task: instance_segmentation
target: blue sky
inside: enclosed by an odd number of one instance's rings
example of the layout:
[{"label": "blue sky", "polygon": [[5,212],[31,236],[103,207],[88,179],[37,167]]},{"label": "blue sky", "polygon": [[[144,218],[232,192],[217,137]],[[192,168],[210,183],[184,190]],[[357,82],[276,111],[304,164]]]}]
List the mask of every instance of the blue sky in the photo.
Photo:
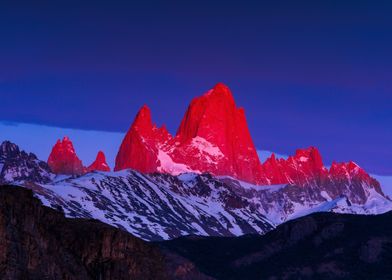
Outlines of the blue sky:
[{"label": "blue sky", "polygon": [[[285,2],[245,1],[188,1],[184,2],[160,1],[79,1],[19,1],[0,2],[0,120],[18,123],[30,123],[63,128],[125,133],[139,108],[145,103],[151,107],[154,119],[159,125],[164,124],[174,134],[188,105],[192,98],[202,94],[218,82],[225,82],[232,90],[238,105],[244,107],[253,139],[258,149],[275,151],[284,154],[292,154],[296,148],[315,146],[319,148],[326,162],[354,160],[370,172],[392,175],[392,57],[389,53],[392,48],[392,1],[289,1]],[[98,138],[91,144],[78,143],[78,151],[82,154],[94,147],[118,149],[117,137],[110,145]],[[50,149],[52,138],[42,134],[42,151]],[[0,130],[0,138],[7,138],[7,130]],[[26,128],[25,135],[33,133]]]}]

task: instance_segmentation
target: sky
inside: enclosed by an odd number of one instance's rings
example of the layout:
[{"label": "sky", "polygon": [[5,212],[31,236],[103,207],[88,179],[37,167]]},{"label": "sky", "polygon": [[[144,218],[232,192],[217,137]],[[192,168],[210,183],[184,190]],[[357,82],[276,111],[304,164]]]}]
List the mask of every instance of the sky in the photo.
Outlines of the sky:
[{"label": "sky", "polygon": [[[282,154],[293,154],[297,148],[315,146],[319,148],[325,162],[353,160],[370,172],[380,174],[392,174],[392,57],[390,53],[392,46],[392,1],[382,1],[175,1],[16,1],[0,1],[0,121],[17,126],[23,145],[27,145],[31,129],[17,123],[27,123],[59,128],[56,133],[69,133],[99,131],[122,134],[128,129],[139,108],[145,103],[151,108],[154,121],[159,125],[166,124],[170,132],[175,133],[190,101],[221,81],[231,88],[238,105],[245,108],[248,124],[257,149],[272,151]],[[89,150],[92,142],[95,149],[101,147],[112,150],[118,149],[119,141],[97,136],[77,138],[79,154]],[[43,154],[50,149],[49,141],[53,136],[42,134],[42,144],[36,153]],[[0,125],[0,139],[12,137],[9,131]]]}]

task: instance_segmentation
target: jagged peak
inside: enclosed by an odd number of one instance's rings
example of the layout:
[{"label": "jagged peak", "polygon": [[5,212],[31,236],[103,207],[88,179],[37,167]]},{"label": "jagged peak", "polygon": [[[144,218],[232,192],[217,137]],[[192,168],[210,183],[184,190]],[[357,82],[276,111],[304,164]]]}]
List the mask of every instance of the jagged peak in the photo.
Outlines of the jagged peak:
[{"label": "jagged peak", "polygon": [[106,157],[103,151],[101,150],[99,150],[96,157],[96,160],[102,160],[106,162]]},{"label": "jagged peak", "polygon": [[73,144],[72,140],[67,136],[64,136],[62,140],[60,139],[59,138],[54,146],[53,145],[52,152],[55,150],[60,151],[66,151],[70,153],[76,154]]},{"label": "jagged peak", "polygon": [[56,143],[53,147],[47,162],[53,172],[57,174],[63,174],[80,175],[84,173],[84,168],[82,162],[78,157],[75,150],[72,142],[69,137],[65,136],[62,141],[59,138]]},{"label": "jagged peak", "polygon": [[[238,116],[239,113],[246,123],[244,111],[239,110],[236,106],[234,98],[229,88],[224,83],[218,83],[203,95],[193,99],[187,109],[185,116],[184,116],[178,129],[176,135],[184,139],[191,139],[197,136],[200,130],[206,126],[208,126],[215,122],[215,126],[220,126],[220,119],[228,119],[234,115]],[[225,117],[221,116],[225,114]]]},{"label": "jagged peak", "polygon": [[204,100],[204,102],[208,102],[214,100],[218,100],[221,102],[226,102],[230,104],[231,105],[235,105],[235,101],[231,91],[229,87],[226,85],[222,83],[217,83],[215,86],[202,96],[198,98],[200,98]]},{"label": "jagged peak", "polygon": [[292,158],[296,160],[296,161],[305,162],[310,161],[315,164],[315,166],[320,168],[323,167],[323,163],[321,155],[319,151],[316,147],[310,146],[310,147],[302,149],[297,149],[294,156]]},{"label": "jagged peak", "polygon": [[107,165],[106,157],[103,151],[100,150],[97,154],[95,161],[90,165],[87,169],[88,172],[95,171],[110,171],[110,168],[108,164]]},{"label": "jagged peak", "polygon": [[139,129],[152,129],[154,125],[153,125],[152,121],[151,112],[150,108],[146,105],[143,105],[139,110],[136,116],[132,125],[132,128]]},{"label": "jagged peak", "polygon": [[14,151],[18,151],[19,149],[19,147],[14,143],[10,141],[6,140],[2,142],[0,146],[0,150],[3,152],[7,152],[7,151],[11,152]]},{"label": "jagged peak", "polygon": [[271,155],[265,160],[263,164],[267,164],[276,163],[277,159],[275,153],[271,153]]}]

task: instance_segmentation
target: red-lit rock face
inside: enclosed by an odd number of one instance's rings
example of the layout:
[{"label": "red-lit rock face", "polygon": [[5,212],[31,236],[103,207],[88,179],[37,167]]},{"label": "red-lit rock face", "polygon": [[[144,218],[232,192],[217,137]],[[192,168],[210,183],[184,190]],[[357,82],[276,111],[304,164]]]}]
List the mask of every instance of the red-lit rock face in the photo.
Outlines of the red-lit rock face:
[{"label": "red-lit rock face", "polygon": [[260,182],[261,178],[260,162],[249,132],[243,110],[236,107],[234,100],[229,89],[224,84],[217,84],[214,88],[202,96],[193,100],[190,105],[178,130],[177,135],[173,138],[164,128],[158,128],[152,123],[150,111],[145,105],[140,111],[122,143],[116,159],[116,165],[115,170],[130,168],[143,172],[163,172],[175,175],[184,172],[208,172],[215,175],[227,175],[255,183]]},{"label": "red-lit rock face", "polygon": [[160,146],[171,138],[165,127],[158,128],[152,123],[150,110],[147,106],[143,106],[138,113],[134,121],[122,142],[116,158],[115,171],[130,168],[146,173],[151,173],[157,171],[160,163],[158,157]]},{"label": "red-lit rock face", "polygon": [[262,166],[264,176],[270,184],[287,184],[285,183],[295,184],[301,186],[318,184],[328,176],[328,170],[323,165],[320,153],[317,148],[311,147],[310,148],[297,150],[294,156],[291,156],[287,159],[276,159],[274,155],[267,159]]},{"label": "red-lit rock face", "polygon": [[333,163],[329,170],[323,165],[320,153],[316,148],[310,147],[309,149],[297,150],[295,155],[285,159],[276,159],[274,155],[267,159],[262,166],[264,177],[271,184],[290,184],[305,187],[315,188],[322,186],[327,189],[336,196],[344,194],[344,188],[352,190],[345,195],[350,196],[350,200],[355,203],[363,203],[369,195],[365,193],[364,185],[369,187],[382,194],[380,184],[373,178],[368,175],[365,171],[352,161],[345,163]]},{"label": "red-lit rock face", "polygon": [[216,175],[229,175],[245,181],[254,182],[261,182],[261,175],[260,162],[248,128],[243,108],[238,108],[228,87],[222,84],[217,84],[214,88],[201,97],[196,98],[191,102],[178,130],[175,141],[179,143],[173,154],[175,161],[186,163],[193,170],[197,170],[201,172],[209,172]]},{"label": "red-lit rock face", "polygon": [[148,107],[142,107],[125,137],[117,154],[115,171],[130,168],[146,173],[160,172],[175,175],[186,172],[209,173],[216,175],[226,175],[255,184],[291,184],[301,186],[312,186],[344,184],[351,182],[364,182],[377,188],[377,182],[353,163],[334,164],[329,171],[324,165],[319,151],[313,147],[297,150],[295,154],[287,159],[278,159],[273,155],[261,165],[256,150],[249,132],[243,108],[237,108],[229,87],[218,83],[215,87],[202,96],[194,99],[189,106],[175,136],[170,136],[165,127],[159,128],[151,121],[151,113]]},{"label": "red-lit rock face", "polygon": [[110,171],[110,168],[107,163],[106,160],[105,154],[101,151],[99,151],[95,160],[88,168],[87,166],[87,172],[98,171]]},{"label": "red-lit rock face", "polygon": [[83,165],[81,161],[77,156],[72,143],[68,137],[64,137],[62,141],[59,139],[52,149],[51,153],[48,159],[48,164],[51,169],[53,173],[58,174],[77,175],[81,175],[84,173],[84,169]]}]

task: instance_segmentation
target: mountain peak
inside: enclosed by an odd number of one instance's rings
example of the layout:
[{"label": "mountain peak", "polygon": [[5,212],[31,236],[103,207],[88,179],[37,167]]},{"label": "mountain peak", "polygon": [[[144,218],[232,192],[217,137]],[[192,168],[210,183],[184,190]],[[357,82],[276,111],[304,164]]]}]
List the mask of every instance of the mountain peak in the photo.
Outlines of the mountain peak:
[{"label": "mountain peak", "polygon": [[151,130],[154,125],[153,125],[152,121],[151,112],[150,108],[146,105],[143,105],[139,110],[136,116],[132,125],[133,128],[139,130],[143,131],[147,131]]},{"label": "mountain peak", "polygon": [[110,171],[110,168],[107,163],[106,160],[105,153],[104,155],[103,151],[99,151],[97,154],[95,161],[90,165],[87,169],[88,172],[97,171]]},{"label": "mountain peak", "polygon": [[171,136],[167,131],[165,126],[159,128],[152,122],[151,111],[147,105],[144,105],[139,111],[136,116],[133,123],[127,133],[121,144],[120,148],[116,156],[115,171],[130,168],[146,173],[155,172],[158,167],[158,148],[164,143],[170,140]]},{"label": "mountain peak", "polygon": [[217,83],[212,89],[205,94],[205,96],[213,95],[227,98],[234,101],[234,100],[233,96],[229,87],[223,83]]},{"label": "mountain peak", "polygon": [[244,110],[237,107],[230,89],[222,83],[218,83],[204,95],[193,99],[187,110],[174,139],[167,131],[164,126],[158,129],[151,121],[151,111],[144,105],[137,115],[133,124],[124,139],[116,159],[116,170],[131,168],[144,172],[169,172],[176,173],[181,170],[200,172],[207,172],[217,175],[229,175],[246,181],[259,182],[261,165],[247,126]]},{"label": "mountain peak", "polygon": [[203,95],[199,97],[194,99],[195,100],[199,99],[203,100],[201,102],[205,104],[205,106],[214,107],[219,106],[236,107],[234,98],[231,91],[229,87],[222,83],[217,83],[215,86]]},{"label": "mountain peak", "polygon": [[53,147],[48,159],[48,164],[51,169],[53,173],[57,174],[78,175],[82,175],[84,172],[84,168],[81,161],[77,156],[72,142],[69,137],[65,136],[61,142],[60,138]]},{"label": "mountain peak", "polygon": [[314,168],[318,169],[323,167],[323,164],[321,155],[319,151],[316,147],[310,146],[312,147],[310,147],[303,149],[297,149],[294,157],[297,161],[303,162],[307,162],[310,161]]},{"label": "mountain peak", "polygon": [[19,152],[19,147],[15,144],[9,141],[3,141],[0,146],[0,152],[5,156],[6,154],[17,153]]}]

